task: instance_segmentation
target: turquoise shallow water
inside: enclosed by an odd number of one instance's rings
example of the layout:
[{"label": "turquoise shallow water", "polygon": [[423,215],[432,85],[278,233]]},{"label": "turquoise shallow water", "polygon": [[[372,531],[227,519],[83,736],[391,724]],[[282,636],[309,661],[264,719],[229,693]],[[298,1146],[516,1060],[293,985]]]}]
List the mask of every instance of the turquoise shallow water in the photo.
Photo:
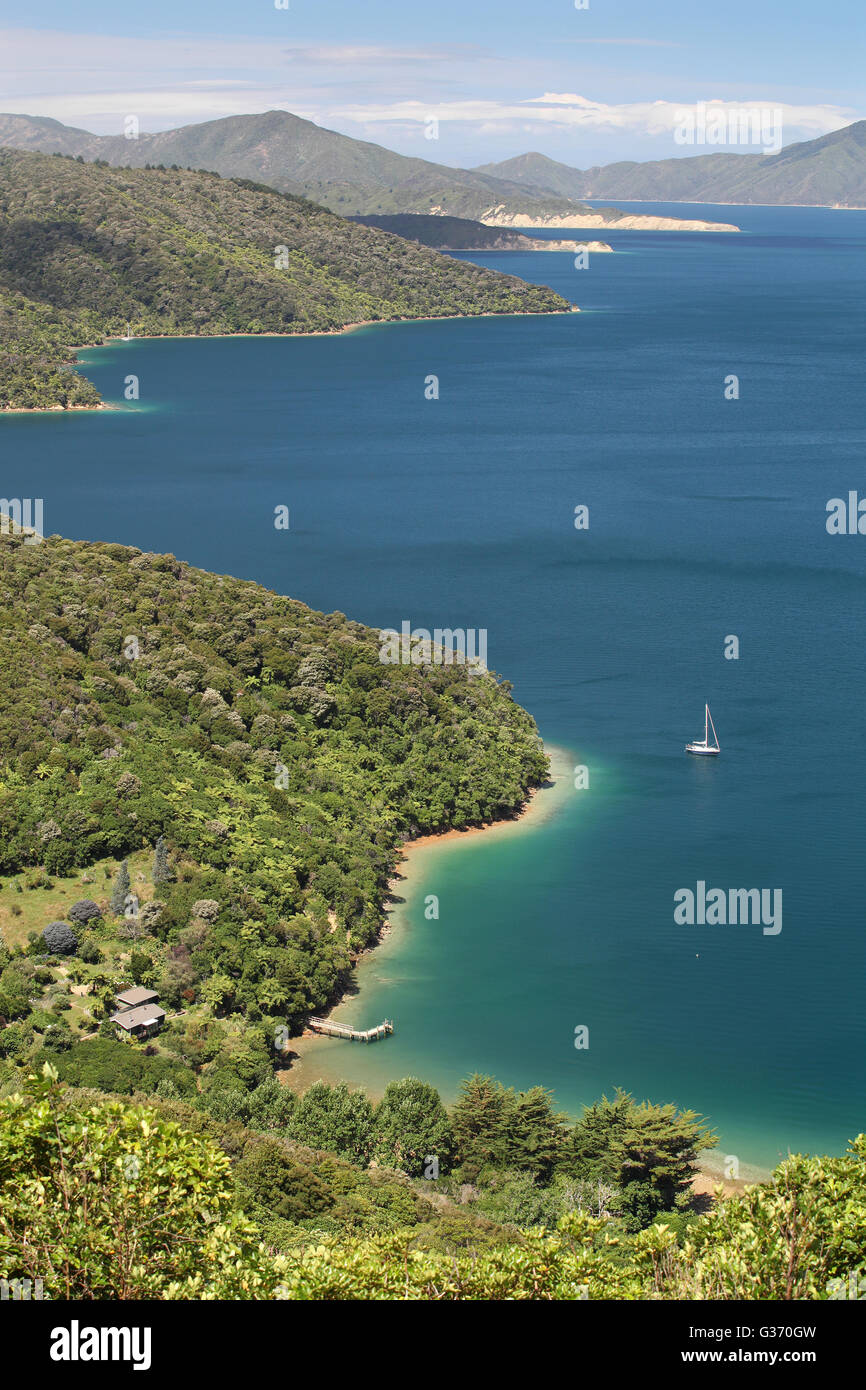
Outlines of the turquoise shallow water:
[{"label": "turquoise shallow water", "polygon": [[[617,251],[576,272],[567,253],[497,253],[472,259],[551,284],[583,307],[581,315],[376,326],[337,339],[135,342],[86,353],[89,372],[108,398],[121,401],[126,374],[140,376],[142,405],[96,415],[15,417],[1,421],[4,493],[44,497],[46,531],[168,550],[210,569],[239,574],[373,624],[487,628],[490,665],[510,678],[547,738],[589,769],[590,783],[536,829],[428,855],[400,928],[364,972],[364,992],[347,1006],[370,1023],[393,1016],[397,1033],[378,1047],[328,1046],[347,1076],[371,1084],[415,1070],[452,1094],[464,1074],[482,1068],[517,1086],[543,1081],[569,1110],[618,1085],[710,1114],[725,1152],[765,1164],[790,1147],[839,1149],[866,1121],[866,1026],[863,1013],[864,578],[866,537],[827,536],[825,502],[866,484],[863,469],[865,213],[807,209],[722,209],[715,214],[745,227],[743,235],[612,233]],[[771,938],[755,926],[679,927],[673,921],[673,893],[704,878],[710,886],[783,889],[783,932]],[[708,698],[724,752],[712,763],[685,758],[682,744],[699,733]],[[274,531],[273,508],[290,506],[292,531]],[[424,920],[423,894],[440,895],[440,920]],[[723,378],[740,375],[740,401],[723,400]],[[590,506],[590,529],[574,531],[575,505]],[[740,660],[723,659],[726,635],[740,637]],[[424,400],[424,379],[439,375],[440,400]],[[589,1051],[574,1050],[576,1025],[590,1028]]]}]

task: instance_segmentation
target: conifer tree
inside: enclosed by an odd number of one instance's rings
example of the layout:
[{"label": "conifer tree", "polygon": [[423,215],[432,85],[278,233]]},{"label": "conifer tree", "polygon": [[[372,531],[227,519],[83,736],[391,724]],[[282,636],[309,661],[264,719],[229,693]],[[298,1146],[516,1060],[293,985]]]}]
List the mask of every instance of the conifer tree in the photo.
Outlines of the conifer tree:
[{"label": "conifer tree", "polygon": [[515,1097],[513,1090],[507,1090],[491,1077],[474,1074],[462,1083],[459,1098],[452,1112],[452,1127],[459,1163],[477,1172],[487,1166],[500,1167],[507,1161],[509,1125],[514,1113]]},{"label": "conifer tree", "polygon": [[157,841],[155,847],[152,874],[152,881],[154,885],[170,882],[173,876],[168,860],[168,852],[165,838],[160,836]]},{"label": "conifer tree", "polygon": [[116,916],[123,916],[125,912],[126,900],[130,890],[130,879],[128,861],[124,860],[121,864],[113,884],[110,902],[112,913]]}]

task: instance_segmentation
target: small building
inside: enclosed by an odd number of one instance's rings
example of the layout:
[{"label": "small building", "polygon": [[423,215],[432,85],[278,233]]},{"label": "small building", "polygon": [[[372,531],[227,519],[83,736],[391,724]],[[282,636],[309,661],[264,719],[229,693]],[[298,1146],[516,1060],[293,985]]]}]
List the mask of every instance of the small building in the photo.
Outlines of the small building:
[{"label": "small building", "polygon": [[137,1038],[147,1038],[160,1031],[165,1019],[165,1011],[153,1002],[121,1010],[111,1016],[111,1022],[126,1033]]},{"label": "small building", "polygon": [[120,1009],[126,1009],[137,1008],[143,1005],[157,1003],[159,996],[158,992],[153,990],[141,987],[132,987],[114,996]]}]

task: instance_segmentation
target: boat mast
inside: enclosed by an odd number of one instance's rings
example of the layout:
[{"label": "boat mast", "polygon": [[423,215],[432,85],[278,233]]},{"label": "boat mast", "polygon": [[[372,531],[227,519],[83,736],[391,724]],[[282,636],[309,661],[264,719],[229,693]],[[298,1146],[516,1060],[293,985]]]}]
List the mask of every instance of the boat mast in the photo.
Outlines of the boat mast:
[{"label": "boat mast", "polygon": [[[714,737],[714,742],[717,749],[721,748],[720,747],[718,739],[710,713],[709,713],[708,704],[706,707],[707,717],[709,724],[712,729]],[[708,743],[708,738],[704,740]]]},{"label": "boat mast", "polygon": [[705,703],[705,737],[704,742],[706,746],[708,743],[708,732],[709,710],[708,704]]}]

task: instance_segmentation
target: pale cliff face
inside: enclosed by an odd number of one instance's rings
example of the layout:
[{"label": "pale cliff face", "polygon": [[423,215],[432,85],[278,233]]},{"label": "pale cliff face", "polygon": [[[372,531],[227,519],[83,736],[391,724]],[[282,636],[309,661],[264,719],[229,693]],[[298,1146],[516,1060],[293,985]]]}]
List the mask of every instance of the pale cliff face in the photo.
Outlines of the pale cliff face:
[{"label": "pale cliff face", "polygon": [[481,219],[484,224],[490,226],[529,227],[542,227],[555,229],[651,230],[737,232],[741,229],[733,224],[663,217],[639,214],[624,214],[608,220],[598,214],[575,213],[540,218],[536,215],[517,213],[507,213],[498,208],[493,208]]},{"label": "pale cliff face", "polygon": [[558,240],[527,237],[514,232],[510,237],[503,237],[479,247],[470,247],[464,246],[454,247],[443,245],[435,248],[444,251],[476,251],[480,252],[493,250],[524,251],[528,250],[577,252],[582,250],[588,252],[612,252],[614,248],[602,241]]}]

